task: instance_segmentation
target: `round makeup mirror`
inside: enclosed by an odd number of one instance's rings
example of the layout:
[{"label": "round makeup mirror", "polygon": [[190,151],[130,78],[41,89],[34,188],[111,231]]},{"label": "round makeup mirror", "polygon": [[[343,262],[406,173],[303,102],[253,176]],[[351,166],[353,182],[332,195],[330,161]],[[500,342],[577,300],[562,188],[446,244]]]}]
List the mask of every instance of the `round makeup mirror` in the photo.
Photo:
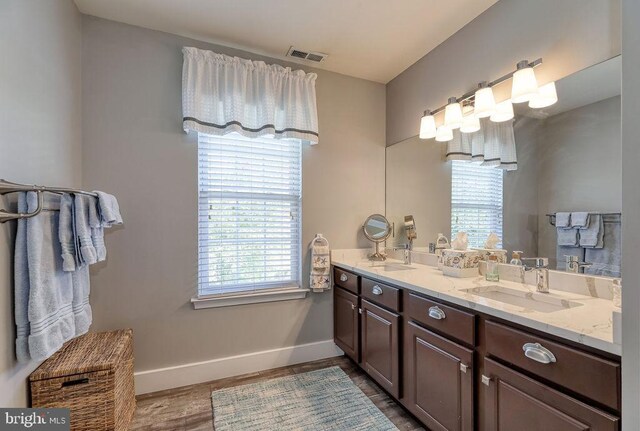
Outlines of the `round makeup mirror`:
[{"label": "round makeup mirror", "polygon": [[379,252],[379,244],[387,239],[392,234],[392,228],[386,217],[380,214],[373,214],[368,217],[363,225],[363,232],[366,238],[375,243],[375,253],[374,253],[368,257],[372,260],[385,260],[387,256]]}]

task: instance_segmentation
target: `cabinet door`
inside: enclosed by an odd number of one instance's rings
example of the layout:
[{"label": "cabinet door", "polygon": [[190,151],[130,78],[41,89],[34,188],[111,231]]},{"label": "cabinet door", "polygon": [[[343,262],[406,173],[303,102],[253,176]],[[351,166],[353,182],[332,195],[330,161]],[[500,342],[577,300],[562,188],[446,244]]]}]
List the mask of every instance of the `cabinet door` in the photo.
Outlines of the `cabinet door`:
[{"label": "cabinet door", "polygon": [[354,361],[359,362],[359,326],[358,297],[340,288],[334,288],[334,341],[338,347],[342,349],[347,356],[351,357]]},{"label": "cabinet door", "polygon": [[490,359],[486,359],[480,386],[485,392],[482,408],[485,424],[484,430],[509,431],[513,430],[526,431],[618,431],[620,419],[548,387],[539,382],[502,365]]},{"label": "cabinet door", "polygon": [[409,321],[405,327],[405,339],[404,400],[405,406],[430,429],[436,431],[472,431],[474,426],[473,371],[473,351],[423,328]]},{"label": "cabinet door", "polygon": [[398,344],[399,336],[399,316],[362,299],[362,320],[361,335],[362,351],[362,365],[368,374],[395,398],[399,398],[399,348]]}]

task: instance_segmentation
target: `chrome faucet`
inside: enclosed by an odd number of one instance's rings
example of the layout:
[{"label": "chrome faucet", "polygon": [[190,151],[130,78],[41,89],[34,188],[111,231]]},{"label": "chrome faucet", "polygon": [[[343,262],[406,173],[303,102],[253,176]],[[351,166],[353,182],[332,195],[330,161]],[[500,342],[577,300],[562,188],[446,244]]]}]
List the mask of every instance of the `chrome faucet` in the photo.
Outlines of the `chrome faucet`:
[{"label": "chrome faucet", "polygon": [[[533,258],[521,258],[522,262],[523,262],[522,271],[527,271],[536,270],[536,287],[538,292],[545,293],[549,293],[549,279],[548,258],[538,257]],[[527,263],[531,261],[531,264]]]},{"label": "chrome faucet", "polygon": [[404,259],[403,263],[406,265],[411,265],[412,261],[411,257],[412,245],[412,239],[411,241],[410,239],[408,244],[403,244],[396,246],[393,247],[394,252],[395,251],[399,250],[403,250],[403,259]]},{"label": "chrome faucet", "polygon": [[593,264],[585,262],[580,262],[578,256],[569,255],[565,255],[566,271],[573,273],[580,273],[580,269],[588,267]]}]

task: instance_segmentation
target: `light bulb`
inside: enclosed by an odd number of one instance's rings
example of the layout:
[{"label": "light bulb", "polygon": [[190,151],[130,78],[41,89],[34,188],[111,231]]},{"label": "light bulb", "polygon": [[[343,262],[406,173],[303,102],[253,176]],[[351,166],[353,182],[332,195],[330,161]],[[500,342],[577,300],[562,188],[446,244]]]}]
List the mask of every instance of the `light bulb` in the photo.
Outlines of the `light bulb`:
[{"label": "light bulb", "polygon": [[529,66],[528,61],[524,60],[517,64],[517,69],[513,76],[511,99],[512,103],[521,103],[529,101],[531,98],[537,94],[538,90],[537,82],[533,68]]},{"label": "light bulb", "polygon": [[550,106],[554,104],[558,101],[555,84],[554,82],[551,82],[542,86],[538,88],[538,93],[530,99],[529,103],[529,107],[536,109],[542,108]]},{"label": "light bulb", "polygon": [[490,116],[490,120],[494,122],[502,122],[510,120],[514,118],[514,114],[513,107],[511,100],[508,100],[501,102],[496,105],[496,110],[494,114]]},{"label": "light bulb", "polygon": [[445,114],[444,125],[451,129],[456,129],[460,127],[462,123],[462,111],[460,103],[458,103],[456,97],[450,97],[447,105],[445,109]]},{"label": "light bulb", "polygon": [[469,112],[468,114],[464,115],[462,124],[459,130],[463,133],[473,133],[479,131],[481,127],[480,124],[480,120],[474,116],[473,112]]},{"label": "light bulb", "polygon": [[451,129],[445,125],[442,125],[437,128],[437,133],[435,139],[439,142],[444,142],[449,141],[453,139],[453,134]]},{"label": "light bulb", "polygon": [[478,89],[475,94],[475,99],[474,116],[479,119],[488,117],[495,112],[495,101],[492,89],[487,85],[486,81],[479,84]]},{"label": "light bulb", "polygon": [[431,115],[429,111],[424,111],[424,115],[421,119],[419,137],[421,139],[430,139],[436,137],[436,129],[435,120],[433,115]]}]

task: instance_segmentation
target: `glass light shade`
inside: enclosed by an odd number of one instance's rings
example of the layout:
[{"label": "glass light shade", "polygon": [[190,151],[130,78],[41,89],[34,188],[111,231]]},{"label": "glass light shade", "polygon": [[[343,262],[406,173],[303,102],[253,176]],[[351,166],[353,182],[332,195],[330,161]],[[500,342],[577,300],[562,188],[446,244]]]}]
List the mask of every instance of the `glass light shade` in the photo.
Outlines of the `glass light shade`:
[{"label": "glass light shade", "polygon": [[474,116],[479,119],[480,118],[485,118],[491,116],[495,111],[495,105],[496,105],[492,89],[489,87],[485,87],[477,90],[475,94],[475,99]]},{"label": "glass light shade", "polygon": [[517,70],[513,76],[511,99],[512,103],[522,103],[528,101],[538,93],[538,87],[534,71],[532,67],[526,67]]},{"label": "glass light shade", "polygon": [[538,88],[538,93],[530,99],[529,103],[529,107],[537,109],[546,107],[550,106],[554,104],[558,101],[555,84],[554,82],[551,82],[542,86]]},{"label": "glass light shade", "polygon": [[419,137],[421,139],[430,139],[436,137],[436,129],[435,120],[433,115],[424,115],[421,119]]},{"label": "glass light shade", "polygon": [[490,120],[494,122],[502,122],[510,120],[514,118],[514,114],[513,107],[511,100],[508,100],[501,102],[496,105],[496,110],[494,114],[490,116]]},{"label": "glass light shade", "polygon": [[462,123],[462,118],[463,118],[461,105],[457,102],[455,102],[455,98],[449,98],[449,104],[446,106],[445,110],[444,125],[451,129],[456,129],[460,127]]},{"label": "glass light shade", "polygon": [[453,139],[453,135],[452,130],[448,127],[444,125],[442,125],[437,128],[437,133],[435,139],[439,142],[444,142],[449,141]]},{"label": "glass light shade", "polygon": [[463,133],[473,133],[479,131],[481,127],[480,124],[480,120],[474,116],[473,112],[468,113],[470,114],[464,115],[462,124],[459,130]]}]

